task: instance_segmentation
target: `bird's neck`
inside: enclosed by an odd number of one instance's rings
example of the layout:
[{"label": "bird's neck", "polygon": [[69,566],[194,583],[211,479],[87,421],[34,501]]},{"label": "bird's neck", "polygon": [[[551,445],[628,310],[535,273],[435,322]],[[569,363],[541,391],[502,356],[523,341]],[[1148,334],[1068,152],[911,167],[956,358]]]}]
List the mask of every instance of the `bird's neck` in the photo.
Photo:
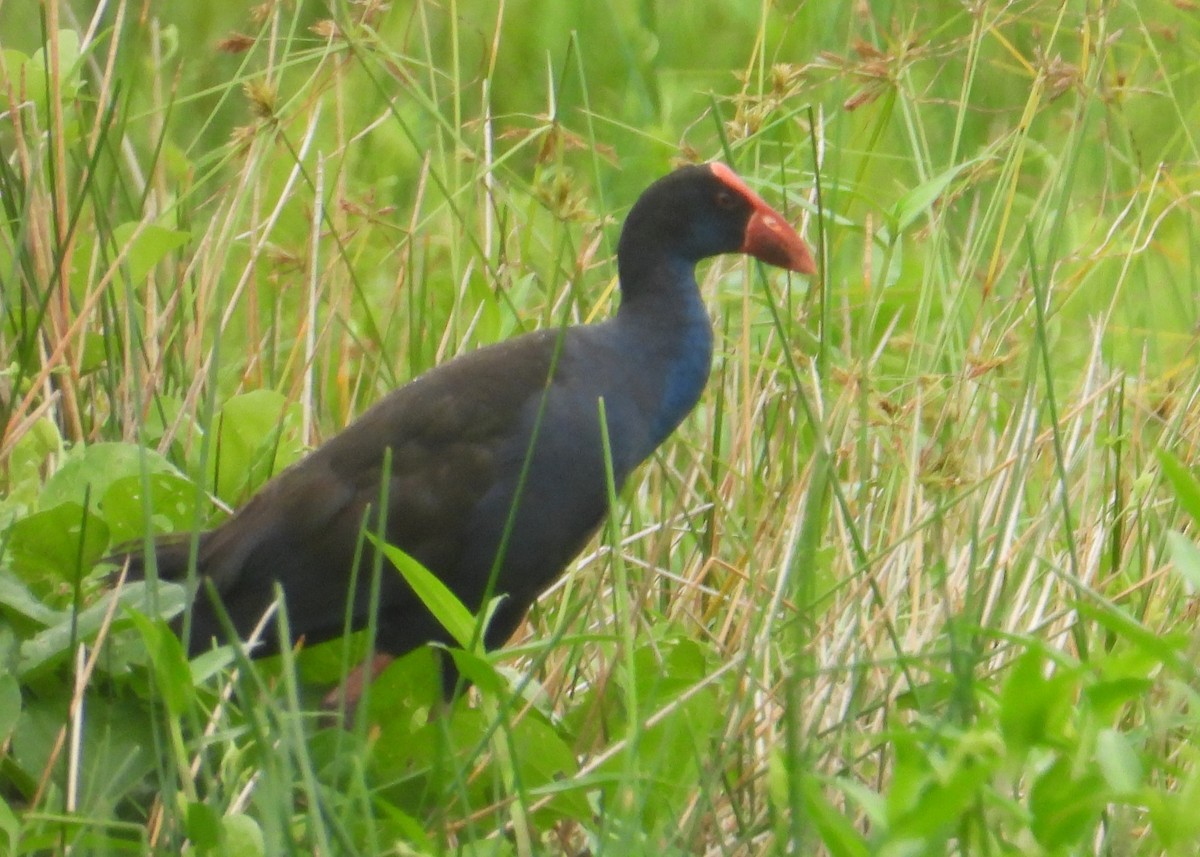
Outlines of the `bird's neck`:
[{"label": "bird's neck", "polygon": [[622,302],[617,314],[616,322],[643,376],[657,380],[660,392],[652,413],[651,434],[654,447],[662,442],[693,408],[699,399],[710,372],[713,340],[711,324],[696,282],[693,263],[668,261],[656,267],[639,272],[636,288],[629,288],[628,272],[622,271]]}]

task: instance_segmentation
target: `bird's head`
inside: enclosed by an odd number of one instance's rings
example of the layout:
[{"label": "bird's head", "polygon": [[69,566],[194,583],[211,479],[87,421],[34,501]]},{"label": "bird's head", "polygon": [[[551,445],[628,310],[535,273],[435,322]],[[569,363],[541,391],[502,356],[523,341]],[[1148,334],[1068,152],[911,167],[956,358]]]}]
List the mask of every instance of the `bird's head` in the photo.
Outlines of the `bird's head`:
[{"label": "bird's head", "polygon": [[817,270],[809,247],[793,228],[731,169],[722,163],[714,162],[680,168],[659,180],[645,191],[631,210],[622,232],[619,254],[623,266],[635,266],[651,255],[670,258],[693,264],[701,259],[724,253],[743,252],[771,265],[810,275]]}]

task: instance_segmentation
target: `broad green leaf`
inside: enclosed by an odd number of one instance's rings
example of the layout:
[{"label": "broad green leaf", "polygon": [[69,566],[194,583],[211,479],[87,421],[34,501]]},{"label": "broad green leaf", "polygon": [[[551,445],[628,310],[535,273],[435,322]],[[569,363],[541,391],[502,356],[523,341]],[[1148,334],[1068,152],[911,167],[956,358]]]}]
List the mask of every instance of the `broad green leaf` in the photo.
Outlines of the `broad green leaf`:
[{"label": "broad green leaf", "polygon": [[1152,691],[1155,682],[1148,678],[1129,677],[1096,682],[1083,688],[1082,697],[1101,720],[1108,720],[1117,716],[1125,706],[1137,700],[1145,699]]},{"label": "broad green leaf", "polygon": [[465,648],[450,648],[448,652],[460,674],[465,678],[480,688],[483,692],[496,696],[503,694],[507,689],[507,684],[490,661],[485,658],[467,651]]},{"label": "broad green leaf", "polygon": [[1137,753],[1124,734],[1114,729],[1104,729],[1097,735],[1096,761],[1105,780],[1114,793],[1134,796],[1143,785],[1143,769]]},{"label": "broad green leaf", "polygon": [[[933,776],[927,777],[908,811],[893,818],[892,831],[897,838],[918,840],[939,839],[948,835],[979,803],[999,765],[999,757],[983,752],[965,752],[961,750],[946,759]],[[960,742],[968,747],[974,742],[981,750],[984,744],[965,737]]]},{"label": "broad green leaf", "polygon": [[[623,685],[632,679],[636,684],[641,715],[624,723],[613,717],[611,730],[626,733],[630,746],[600,767],[599,771],[628,779],[629,775],[659,783],[642,804],[639,816],[644,829],[649,830],[682,812],[689,798],[686,783],[697,775],[708,744],[718,728],[717,721],[720,715],[716,685],[710,685],[695,692],[695,687],[708,673],[697,642],[684,637],[644,644],[635,651],[632,660],[634,675],[630,677],[627,669],[619,670],[619,680]],[[667,709],[672,712],[670,716],[649,724],[643,715]]]},{"label": "broad green leaf", "polygon": [[1071,707],[1075,682],[1058,665],[1050,676],[1045,675],[1046,660],[1041,651],[1032,649],[1017,659],[1010,669],[1000,696],[1000,727],[1006,741],[1015,752],[1024,752],[1033,747],[1055,742],[1064,719]]},{"label": "broad green leaf", "polygon": [[115,481],[131,476],[140,477],[143,465],[149,473],[179,473],[176,469],[156,452],[133,444],[114,442],[102,442],[79,447],[71,451],[66,461],[47,481],[39,497],[41,508],[48,508],[64,503],[84,504],[85,495],[94,508],[107,493]]},{"label": "broad green leaf", "polygon": [[425,606],[461,647],[469,648],[475,634],[476,622],[472,614],[443,582],[416,560],[397,548],[382,542],[372,534],[367,534],[371,541],[382,550],[385,556],[397,569]]},{"label": "broad green leaf", "polygon": [[[60,30],[57,35],[59,64],[58,72],[61,100],[68,101],[73,99],[79,94],[82,84],[79,72],[81,65],[80,38],[73,30]],[[48,45],[36,50],[20,70],[24,84],[24,97],[36,104],[40,116],[49,118],[49,99],[51,95],[46,70],[49,66],[48,59],[51,53]],[[70,113],[61,132],[68,141],[74,141],[78,133],[78,124]],[[10,65],[10,76],[15,74]]]},{"label": "broad green leaf", "polygon": [[125,260],[129,276],[129,284],[136,287],[144,281],[152,269],[167,257],[169,253],[185,245],[190,239],[190,233],[180,230],[170,229],[153,224],[144,224],[137,222],[128,222],[120,225],[113,230],[113,239],[119,249],[126,252]]},{"label": "broad green leaf", "polygon": [[411,717],[408,727],[414,729],[428,721],[429,712],[435,709],[442,701],[442,685],[440,673],[442,653],[429,646],[421,646],[392,662],[371,684],[369,703],[370,719],[381,724],[390,723],[397,718]]},{"label": "broad green leaf", "polygon": [[[198,522],[196,504],[199,499],[197,486],[185,477],[174,472],[156,472],[149,475],[145,481],[139,476],[130,476],[114,481],[100,500],[100,512],[109,527],[114,545],[139,539],[145,535],[144,509],[148,506],[151,514],[151,527],[155,533],[189,531]],[[143,501],[143,485],[149,488],[148,504]],[[204,524],[205,517],[201,516],[198,521]]]},{"label": "broad green leaf", "polygon": [[[59,72],[65,96],[70,97],[78,91],[79,83],[77,72],[77,64],[81,56],[80,41],[79,35],[74,30],[62,29],[57,32],[57,55],[59,62]],[[49,44],[35,51],[30,60],[30,64],[38,69],[47,68],[47,57],[52,55]],[[30,93],[40,96],[42,93]]]},{"label": "broad green leaf", "polygon": [[19,81],[22,77],[24,66],[30,62],[29,56],[20,51],[8,48],[0,50],[3,57],[3,68],[7,71],[7,76],[10,81]]},{"label": "broad green leaf", "polygon": [[1177,661],[1181,651],[1189,640],[1189,635],[1182,632],[1163,631],[1156,634],[1119,607],[1111,604],[1106,605],[1088,601],[1080,601],[1075,604],[1075,608],[1081,617],[1095,622],[1139,648],[1143,653],[1157,661],[1174,665]]},{"label": "broad green leaf", "polygon": [[1038,841],[1052,853],[1075,853],[1068,846],[1083,846],[1082,838],[1086,837],[1100,817],[1109,796],[1100,777],[1091,769],[1075,772],[1071,761],[1060,757],[1034,783],[1028,797],[1029,807],[1033,817],[1031,828]]},{"label": "broad green leaf", "polygon": [[199,437],[204,433],[196,426],[191,411],[184,413],[184,403],[178,398],[166,395],[157,395],[148,408],[141,426],[140,440],[151,447],[158,444],[169,429],[173,432],[176,444],[180,444],[180,438],[190,435],[196,436],[197,442],[191,445],[194,449],[194,454],[198,455],[200,446]]},{"label": "broad green leaf", "polygon": [[[196,486],[160,455],[150,449],[127,443],[98,443],[73,450],[65,464],[48,480],[39,497],[39,503],[44,508],[65,503],[82,504],[87,497],[92,512],[99,516],[107,527],[111,543],[119,543],[142,537],[146,530],[142,492],[145,484],[150,492],[151,527],[157,533],[191,528],[197,520],[195,505],[198,499]],[[143,466],[149,474],[144,483],[142,475]]]},{"label": "broad green leaf", "polygon": [[266,852],[264,835],[257,822],[246,814],[236,814],[222,818],[222,832],[223,846],[220,852],[227,857],[263,857]]},{"label": "broad green leaf", "polygon": [[1164,449],[1157,449],[1157,455],[1163,472],[1174,489],[1181,508],[1190,516],[1195,523],[1200,524],[1200,480],[1176,456]]},{"label": "broad green leaf", "polygon": [[538,812],[547,827],[556,819],[567,817],[584,823],[593,817],[593,810],[584,791],[573,780],[578,771],[579,765],[575,754],[550,723],[534,712],[510,724],[510,738],[513,747],[512,760],[518,771],[520,782],[536,796],[553,795],[550,804]]},{"label": "broad green leaf", "polygon": [[147,649],[156,681],[156,690],[163,701],[171,717],[180,717],[192,701],[194,694],[192,675],[186,655],[180,640],[164,623],[152,619],[139,611],[133,610],[126,614],[138,630]]},{"label": "broad green leaf", "polygon": [[9,738],[19,719],[22,706],[22,698],[19,683],[16,676],[8,672],[0,673],[0,745],[4,744]]},{"label": "broad green leaf", "polygon": [[867,857],[871,852],[864,837],[855,828],[853,824],[838,808],[833,806],[824,795],[822,782],[810,774],[805,774],[800,780],[807,817],[820,835],[820,841],[833,857]]},{"label": "broad green leaf", "polygon": [[188,802],[185,811],[185,827],[188,838],[193,846],[202,853],[218,847],[220,843],[222,830],[221,817],[211,806],[201,802]]},{"label": "broad green leaf", "polygon": [[1167,532],[1167,542],[1173,565],[1178,574],[1184,579],[1189,591],[1193,594],[1200,591],[1200,550],[1193,541],[1177,531],[1171,530]]},{"label": "broad green leaf", "polygon": [[81,376],[91,374],[104,366],[108,359],[108,341],[104,335],[91,331],[85,331],[83,335],[83,349],[81,354],[79,371]]},{"label": "broad green leaf", "polygon": [[688,690],[706,678],[710,670],[710,665],[704,654],[704,650],[696,641],[684,638],[676,638],[665,644],[659,643],[641,646],[635,651],[633,660],[636,673],[636,692],[643,705],[650,707],[661,707],[669,700]]},{"label": "broad green leaf", "polygon": [[21,827],[20,821],[3,796],[0,796],[0,831],[4,832],[8,847],[5,853],[15,854]]},{"label": "broad green leaf", "polygon": [[283,395],[272,390],[262,389],[232,397],[223,405],[217,423],[219,430],[218,444],[210,458],[210,478],[215,474],[218,495],[229,502],[238,503],[273,475],[300,456],[298,442],[285,443],[285,427],[289,413],[289,402]]},{"label": "broad green leaf", "polygon": [[56,624],[65,615],[49,607],[32,593],[24,582],[9,574],[0,573],[0,605],[42,625]]},{"label": "broad green leaf", "polygon": [[[19,655],[19,672],[24,675],[34,672],[49,662],[68,655],[67,648],[73,640],[90,640],[99,630],[109,609],[109,595],[89,606],[73,617],[68,613],[61,614],[57,622],[21,643]],[[183,610],[186,599],[183,587],[163,581],[158,581],[157,603],[160,615],[166,619]],[[123,586],[118,595],[121,604],[143,612],[149,609],[147,583],[135,582]],[[118,607],[113,619],[114,630],[129,626],[130,614]]]},{"label": "broad green leaf", "polygon": [[45,417],[36,421],[14,443],[7,464],[7,477],[6,490],[0,500],[0,529],[6,527],[13,517],[23,517],[39,507],[38,499],[43,488],[43,471],[51,456],[60,454],[63,448],[62,438],[52,420]]},{"label": "broad green leaf", "polygon": [[76,576],[88,573],[104,553],[110,542],[109,530],[102,518],[76,503],[67,502],[27,516],[13,523],[8,532],[8,552],[15,570],[29,583],[45,577],[60,581],[74,580]]},{"label": "broad green leaf", "polygon": [[[83,814],[102,806],[110,812],[115,800],[137,786],[160,762],[154,750],[149,712],[143,701],[96,691],[88,694],[81,712],[80,756],[84,763],[80,770],[80,805]],[[60,740],[63,728],[71,723],[70,693],[61,693],[41,698],[31,694],[12,738],[10,759],[36,781],[46,774],[47,764]],[[58,789],[65,785],[66,754],[60,750],[59,765],[53,769]]]}]

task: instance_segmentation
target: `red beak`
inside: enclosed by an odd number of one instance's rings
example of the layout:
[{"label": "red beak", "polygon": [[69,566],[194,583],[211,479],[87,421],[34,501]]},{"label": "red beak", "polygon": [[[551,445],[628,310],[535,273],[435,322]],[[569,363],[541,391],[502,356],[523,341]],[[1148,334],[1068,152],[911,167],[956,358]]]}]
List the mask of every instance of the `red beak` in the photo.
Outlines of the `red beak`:
[{"label": "red beak", "polygon": [[817,269],[810,250],[798,233],[775,211],[764,203],[754,211],[747,225],[742,251],[768,264],[807,275],[814,275]]},{"label": "red beak", "polygon": [[709,165],[715,176],[748,201],[754,210],[747,224],[741,251],[754,257],[765,263],[807,275],[814,275],[817,269],[811,251],[805,242],[780,214],[773,209],[738,176],[729,167],[715,161]]}]

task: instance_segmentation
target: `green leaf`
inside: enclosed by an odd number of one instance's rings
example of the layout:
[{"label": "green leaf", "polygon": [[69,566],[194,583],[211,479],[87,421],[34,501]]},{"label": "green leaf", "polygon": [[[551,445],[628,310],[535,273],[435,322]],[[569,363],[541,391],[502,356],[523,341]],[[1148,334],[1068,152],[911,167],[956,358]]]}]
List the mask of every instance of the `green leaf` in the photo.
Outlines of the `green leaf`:
[{"label": "green leaf", "polygon": [[623,686],[632,681],[637,689],[638,702],[644,712],[669,709],[672,715],[649,724],[640,719],[623,723],[615,717],[610,720],[612,732],[623,731],[631,738],[624,752],[610,759],[597,770],[627,780],[630,776],[656,782],[657,786],[648,793],[641,807],[639,820],[643,830],[649,831],[658,823],[667,823],[681,813],[690,798],[686,784],[697,775],[720,716],[717,685],[709,685],[698,690],[694,687],[707,673],[703,649],[693,640],[683,637],[650,642],[638,647],[631,658],[632,676],[627,668],[619,670],[617,679]]},{"label": "green leaf", "polygon": [[[181,450],[176,460],[184,461],[182,451],[183,445],[181,438],[191,434],[198,438],[205,433],[196,423],[193,412],[184,406],[183,401],[178,398],[166,395],[157,395],[146,413],[141,426],[140,439],[144,444],[153,447],[160,443],[169,430],[173,433],[173,450]],[[197,457],[201,444],[197,442],[188,446]]]},{"label": "green leaf", "polygon": [[66,461],[46,483],[39,495],[39,504],[43,510],[66,503],[82,505],[86,498],[92,510],[107,524],[110,542],[123,542],[144,536],[146,528],[142,498],[143,486],[143,467],[148,474],[146,481],[150,491],[151,526],[155,532],[175,531],[189,528],[196,522],[196,503],[199,498],[196,486],[154,450],[128,443],[98,443],[72,450]]},{"label": "green leaf", "polygon": [[1176,665],[1183,647],[1188,644],[1189,636],[1184,632],[1151,631],[1121,608],[1114,605],[1080,600],[1074,605],[1080,616],[1098,623],[1107,630],[1134,645],[1146,655],[1158,662]]},{"label": "green leaf", "polygon": [[62,618],[62,613],[47,606],[31,592],[25,583],[8,574],[0,574],[0,604],[27,618],[44,626],[54,624]]},{"label": "green leaf", "polygon": [[771,747],[768,752],[766,775],[767,796],[771,803],[775,813],[779,815],[786,815],[791,807],[789,801],[790,781],[787,762],[782,751],[777,747]]},{"label": "green leaf", "polygon": [[[80,71],[81,43],[78,34],[71,30],[58,30],[57,37],[58,74],[61,99],[71,100],[78,94],[81,87]],[[42,116],[49,116],[48,106],[50,93],[46,71],[49,66],[49,44],[37,50],[24,64],[24,68],[8,66],[10,79],[19,80],[14,75],[22,70],[25,86],[25,96],[36,104]],[[8,54],[16,54],[18,59],[24,59],[18,52],[6,52],[5,60],[9,59]]]},{"label": "green leaf", "polygon": [[1083,688],[1082,697],[1103,722],[1119,715],[1123,707],[1137,700],[1145,699],[1152,691],[1154,683],[1151,679],[1138,677],[1126,677],[1117,679],[1098,681]]},{"label": "green leaf", "polygon": [[1200,482],[1180,460],[1167,450],[1157,449],[1157,455],[1162,471],[1174,489],[1181,508],[1198,524],[1200,524]]},{"label": "green leaf", "polygon": [[711,668],[704,652],[704,648],[694,640],[679,637],[668,641],[661,641],[638,647],[633,656],[637,694],[642,704],[651,707],[662,707],[669,700],[689,690],[708,676]]},{"label": "green leaf", "polygon": [[889,219],[896,236],[905,231],[918,218],[927,212],[955,178],[965,169],[981,161],[983,157],[977,157],[954,166],[908,191],[895,203],[889,212]]},{"label": "green leaf", "polygon": [[217,454],[210,457],[210,477],[214,477],[218,495],[229,502],[237,502],[299,456],[300,450],[297,442],[287,445],[281,442],[289,411],[289,401],[281,394],[272,390],[263,389],[232,397],[222,407],[218,421],[219,434]]},{"label": "green leaf", "polygon": [[0,829],[4,832],[8,846],[4,853],[15,854],[21,827],[21,823],[5,799],[0,795]]},{"label": "green leaf", "polygon": [[[424,824],[420,821],[386,801],[379,801],[373,810],[376,814],[375,823],[390,834],[397,843],[397,851],[400,852],[401,847],[407,847],[414,857],[419,855],[436,853],[436,849]],[[405,846],[399,846],[402,841]]]},{"label": "green leaf", "polygon": [[4,744],[11,735],[19,719],[22,706],[22,698],[19,683],[16,676],[8,672],[0,673],[0,745]]},{"label": "green leaf", "polygon": [[1035,746],[1054,743],[1064,719],[1071,707],[1074,682],[1070,676],[1064,674],[1064,667],[1058,666],[1050,677],[1045,676],[1046,660],[1041,651],[1033,648],[1015,661],[1001,691],[999,717],[1001,729],[1007,743],[1017,752],[1023,752]]},{"label": "green leaf", "polygon": [[0,498],[0,531],[15,519],[22,517],[39,508],[38,498],[43,486],[44,474],[53,457],[61,455],[63,442],[56,425],[48,418],[43,417],[35,422],[16,439],[7,462],[5,490]]},{"label": "green leaf", "polygon": [[4,68],[6,69],[8,79],[12,81],[18,81],[22,79],[24,66],[30,62],[29,56],[20,51],[12,49],[2,49],[0,53],[3,57]]},{"label": "green leaf", "polygon": [[125,261],[128,267],[130,286],[140,285],[147,277],[150,271],[172,251],[184,246],[190,239],[190,232],[171,229],[153,224],[143,224],[139,222],[129,222],[117,226],[113,231],[113,239],[119,249],[127,248]]},{"label": "green leaf", "polygon": [[1143,784],[1143,769],[1137,753],[1123,733],[1113,729],[1105,729],[1100,732],[1097,738],[1096,761],[1103,776],[1112,791],[1120,795],[1135,795]]},{"label": "green leaf", "polygon": [[254,819],[244,814],[235,814],[222,818],[223,847],[220,852],[227,857],[261,857],[266,853],[264,836],[260,827]]},{"label": "green leaf", "polygon": [[188,838],[194,846],[204,852],[215,848],[220,844],[222,828],[221,817],[215,810],[204,803],[198,802],[191,802],[186,805],[185,816],[185,827]]},{"label": "green leaf", "polygon": [[1200,550],[1193,541],[1177,531],[1172,530],[1167,532],[1167,542],[1174,569],[1184,580],[1190,593],[1200,592]]},{"label": "green leaf", "polygon": [[961,738],[956,751],[935,768],[928,759],[918,761],[927,769],[919,776],[920,788],[913,794],[914,799],[906,812],[895,814],[891,830],[897,839],[924,840],[945,838],[973,808],[978,806],[983,796],[989,789],[989,783],[999,765],[999,757],[990,753],[985,742],[975,740],[969,734]]},{"label": "green leaf", "polygon": [[[68,656],[67,648],[73,640],[89,640],[99,631],[109,610],[109,598],[105,597],[81,611],[73,618],[70,613],[60,614],[57,622],[21,643],[19,655],[19,672],[23,675],[29,674],[53,661]],[[181,585],[158,581],[157,599],[160,615],[167,618],[181,611],[186,601],[185,590]],[[149,596],[147,582],[125,584],[117,595],[122,605],[145,612],[148,608]],[[128,614],[118,608],[113,619],[114,630],[129,625]]]},{"label": "green leaf", "polygon": [[[57,32],[57,57],[59,62],[58,69],[64,96],[71,97],[78,91],[79,81],[77,64],[81,56],[81,42],[78,34],[74,30],[62,29]],[[48,56],[51,55],[50,46],[46,45],[35,52],[31,58],[31,64],[40,70],[48,67]],[[30,93],[39,97],[42,93]]]},{"label": "green leaf", "polygon": [[429,646],[421,646],[392,662],[371,684],[369,703],[370,720],[382,725],[386,724],[402,729],[407,726],[410,731],[416,727],[411,719],[408,723],[396,722],[410,716],[422,724],[428,721],[429,712],[441,704],[443,698],[440,677],[442,653]]},{"label": "green leaf", "polygon": [[[174,472],[152,472],[144,482],[141,476],[130,476],[113,482],[100,500],[100,511],[109,527],[113,542],[118,544],[138,539],[145,535],[144,509],[148,506],[151,514],[150,527],[156,533],[189,531],[198,521],[196,503],[202,498],[193,482]],[[143,485],[149,488],[149,501],[143,501]],[[199,520],[202,524],[206,516],[200,516]]]},{"label": "green leaf", "polygon": [[865,839],[855,828],[851,821],[824,797],[822,782],[812,776],[805,776],[800,779],[807,816],[819,834],[821,843],[833,857],[866,857],[871,853]]},{"label": "green leaf", "polygon": [[8,549],[15,569],[29,581],[47,576],[56,581],[69,581],[91,569],[104,553],[110,542],[109,529],[100,517],[86,510],[80,505],[68,502],[25,517],[15,522],[8,531]]},{"label": "green leaf", "polygon": [[156,689],[164,703],[170,716],[180,718],[194,699],[194,691],[189,664],[181,642],[166,624],[161,621],[152,619],[139,611],[128,611],[127,615],[139,631],[148,653],[156,681]]},{"label": "green leaf", "polygon": [[107,341],[106,337],[93,331],[85,331],[83,335],[83,349],[80,358],[79,372],[82,377],[98,370],[107,362],[108,354]]},{"label": "green leaf", "polygon": [[449,648],[448,652],[460,674],[478,687],[482,691],[497,697],[507,691],[507,683],[488,659],[470,652],[463,648]]},{"label": "green leaf", "polygon": [[1072,845],[1081,846],[1098,821],[1108,798],[1101,779],[1090,769],[1077,776],[1070,761],[1059,757],[1035,782],[1029,794],[1029,807],[1033,817],[1031,828],[1038,841],[1046,848],[1055,853]]},{"label": "green leaf", "polygon": [[205,651],[190,660],[189,666],[192,683],[197,686],[204,684],[211,678],[228,669],[234,664],[237,659],[232,645],[223,645]]},{"label": "green leaf", "polygon": [[63,465],[48,479],[39,496],[39,503],[43,509],[63,503],[83,504],[85,497],[89,497],[91,503],[96,504],[105,496],[114,482],[132,476],[141,476],[143,465],[149,473],[178,473],[177,469],[155,451],[134,444],[115,442],[103,442],[75,448],[71,451]]},{"label": "green leaf", "polygon": [[520,782],[531,790],[531,796],[553,796],[549,804],[537,813],[547,828],[555,819],[568,818],[585,823],[593,817],[594,811],[587,799],[585,791],[575,779],[579,767],[576,755],[550,723],[533,712],[509,725],[513,751],[513,762],[518,769]]},{"label": "green leaf", "polygon": [[383,552],[385,556],[396,568],[424,605],[460,646],[465,649],[469,648],[475,635],[476,621],[472,614],[443,582],[416,560],[396,547],[382,542],[371,533],[367,537]]},{"label": "green leaf", "polygon": [[[146,782],[146,775],[162,763],[154,749],[149,711],[142,700],[97,691],[88,693],[81,714],[81,758],[85,761],[80,770],[80,813],[90,813],[102,807],[110,811],[119,798]],[[70,692],[39,698],[31,694],[12,738],[10,759],[36,782],[46,774],[48,764],[65,726],[70,723]],[[60,750],[59,765],[53,772],[60,790],[65,783],[66,755]]]}]

